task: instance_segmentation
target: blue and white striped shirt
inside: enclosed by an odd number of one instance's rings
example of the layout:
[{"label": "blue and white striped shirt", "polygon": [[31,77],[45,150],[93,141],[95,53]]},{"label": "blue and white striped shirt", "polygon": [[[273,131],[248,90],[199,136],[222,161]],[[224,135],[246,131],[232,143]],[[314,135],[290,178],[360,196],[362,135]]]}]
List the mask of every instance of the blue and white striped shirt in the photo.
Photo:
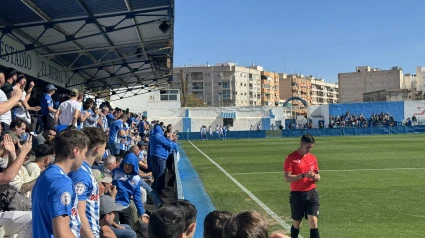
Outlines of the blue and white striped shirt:
[{"label": "blue and white striped shirt", "polygon": [[[79,201],[86,201],[86,216],[90,225],[92,231],[94,235],[94,237],[99,238],[99,233],[100,229],[99,222],[99,189],[98,184],[91,171],[90,165],[85,161],[83,161],[82,166],[75,172],[70,173],[69,176],[73,182],[73,187]],[[84,216],[81,213],[80,216]]]}]

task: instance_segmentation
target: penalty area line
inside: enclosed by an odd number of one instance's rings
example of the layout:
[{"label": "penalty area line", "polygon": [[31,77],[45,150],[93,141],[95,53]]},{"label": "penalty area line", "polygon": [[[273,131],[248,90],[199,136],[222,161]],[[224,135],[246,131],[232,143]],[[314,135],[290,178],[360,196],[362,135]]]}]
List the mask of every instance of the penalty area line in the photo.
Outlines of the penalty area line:
[{"label": "penalty area line", "polygon": [[[206,158],[212,163],[219,169],[231,180],[239,187],[254,201],[262,208],[272,217],[278,222],[278,224],[282,226],[286,231],[290,232],[292,226],[287,223],[274,212],[265,204],[260,200],[251,192],[246,188],[230,174],[225,170],[218,164],[202,151],[189,140],[188,142]],[[303,238],[300,234],[298,238]]]}]

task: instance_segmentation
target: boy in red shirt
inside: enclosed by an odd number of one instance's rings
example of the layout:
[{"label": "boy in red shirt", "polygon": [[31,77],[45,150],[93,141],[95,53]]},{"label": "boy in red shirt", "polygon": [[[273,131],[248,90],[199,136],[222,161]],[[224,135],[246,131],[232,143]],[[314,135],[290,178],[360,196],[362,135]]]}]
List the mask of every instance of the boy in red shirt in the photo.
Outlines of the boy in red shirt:
[{"label": "boy in red shirt", "polygon": [[291,216],[293,220],[293,224],[291,228],[291,238],[297,238],[302,222],[302,218],[305,217],[308,221],[310,229],[310,238],[319,238],[318,221],[319,209],[320,205],[318,193],[316,189],[316,184],[320,179],[319,169],[316,157],[309,153],[314,146],[315,142],[314,136],[307,134],[301,138],[301,146],[287,157],[284,163],[284,173],[285,181],[289,183],[290,181],[290,196]]}]

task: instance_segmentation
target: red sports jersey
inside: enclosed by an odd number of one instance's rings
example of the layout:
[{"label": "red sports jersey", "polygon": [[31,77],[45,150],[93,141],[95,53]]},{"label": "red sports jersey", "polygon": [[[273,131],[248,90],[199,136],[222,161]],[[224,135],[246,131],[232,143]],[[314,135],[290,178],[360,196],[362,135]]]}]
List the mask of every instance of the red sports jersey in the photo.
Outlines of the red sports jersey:
[{"label": "red sports jersey", "polygon": [[[297,175],[311,171],[316,174],[319,170],[319,169],[316,157],[310,153],[305,155],[304,157],[299,154],[297,150],[289,155],[286,159],[284,163],[284,172],[290,172],[295,175]],[[308,191],[312,189],[316,188],[316,184],[314,180],[308,178],[304,178],[290,184],[291,191]]]}]

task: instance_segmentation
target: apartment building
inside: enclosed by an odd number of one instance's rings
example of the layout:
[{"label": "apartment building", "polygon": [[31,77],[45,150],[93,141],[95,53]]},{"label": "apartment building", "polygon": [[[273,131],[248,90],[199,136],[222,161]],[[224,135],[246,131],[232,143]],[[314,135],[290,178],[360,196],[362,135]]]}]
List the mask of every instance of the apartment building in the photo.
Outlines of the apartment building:
[{"label": "apartment building", "polygon": [[343,73],[338,73],[339,99],[340,102],[359,102],[363,101],[363,94],[373,92],[384,90],[388,90],[403,89],[407,86],[404,82],[404,75],[401,68],[397,67],[393,67],[389,70],[382,70],[378,68],[372,68],[369,66],[357,66],[355,72]]},{"label": "apartment building", "polygon": [[[338,97],[338,84],[334,83],[328,83],[321,79],[317,79],[312,76],[306,76],[299,74],[288,75],[284,74],[279,74],[279,79],[280,85],[279,89],[280,95],[280,100],[284,101],[289,98],[294,97],[299,97],[306,101],[308,105],[317,105],[337,103],[339,102]],[[300,101],[295,100],[291,102],[291,106],[304,106]]]},{"label": "apartment building", "polygon": [[198,97],[204,100],[207,106],[254,106],[261,105],[261,87],[260,83],[262,67],[260,66],[247,67],[237,66],[235,63],[227,62],[225,63],[219,63],[214,66],[208,65],[178,67],[173,69],[173,82],[167,87],[174,89],[181,89],[183,85],[187,83],[188,91]]},{"label": "apartment building", "polygon": [[261,105],[266,106],[273,106],[278,105],[280,98],[279,93],[279,75],[278,73],[263,71],[261,73]]}]

